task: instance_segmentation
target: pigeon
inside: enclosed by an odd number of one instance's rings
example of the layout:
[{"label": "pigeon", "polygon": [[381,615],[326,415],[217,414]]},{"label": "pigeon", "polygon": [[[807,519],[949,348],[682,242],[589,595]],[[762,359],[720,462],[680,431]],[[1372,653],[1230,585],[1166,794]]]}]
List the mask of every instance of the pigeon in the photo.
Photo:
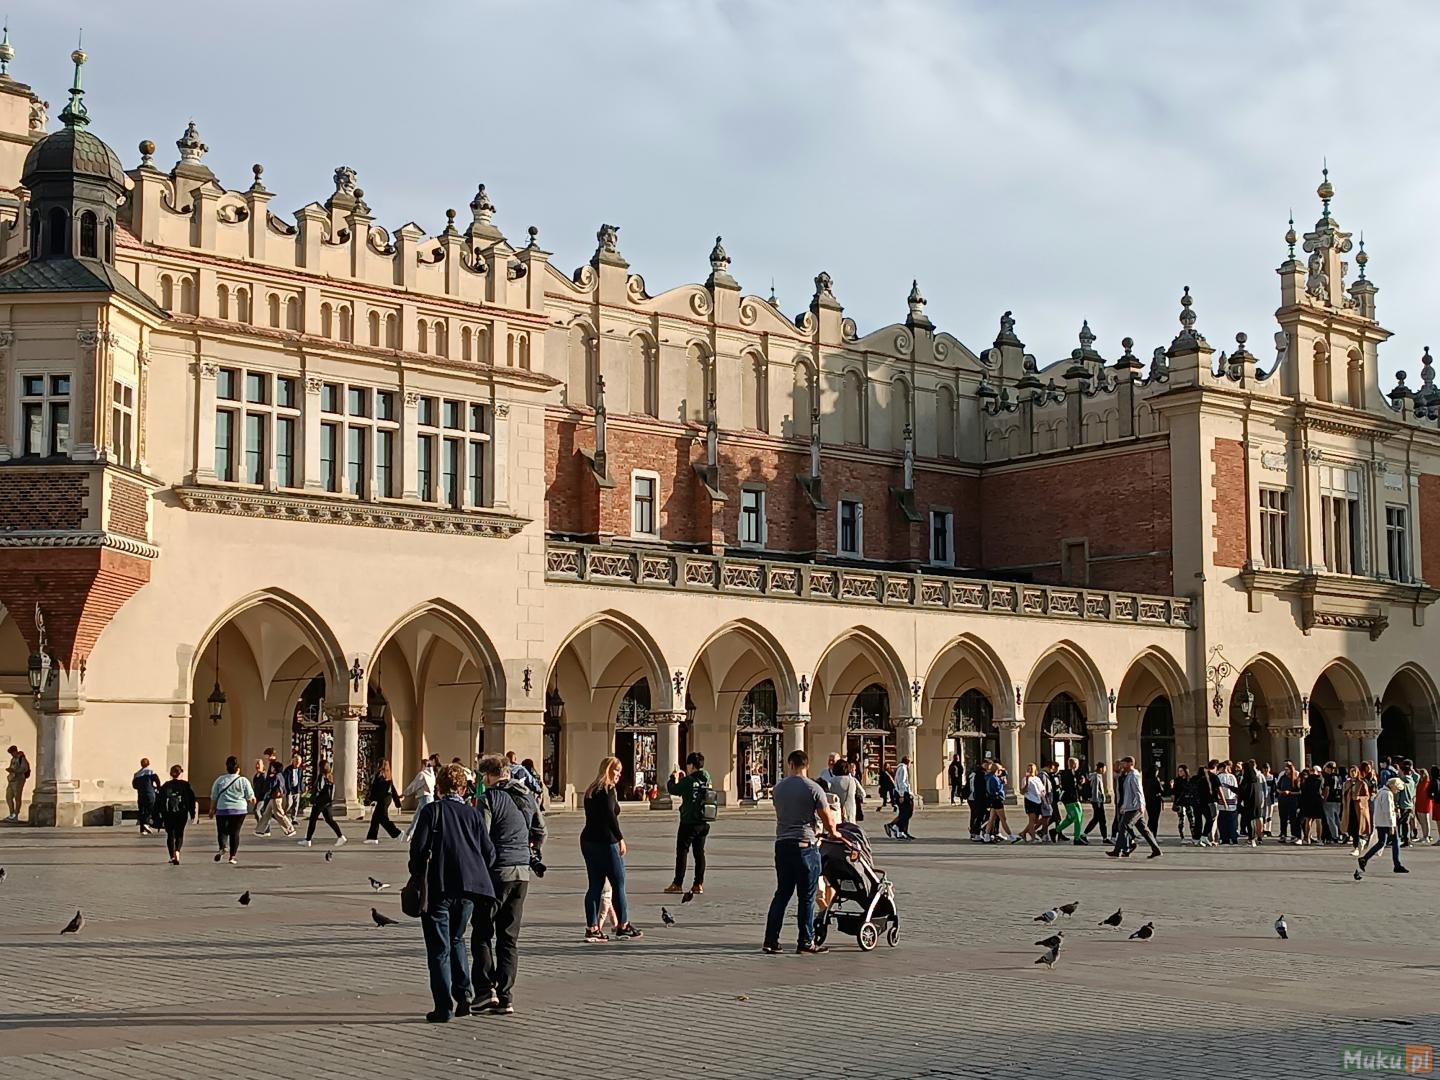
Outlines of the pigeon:
[{"label": "pigeon", "polygon": [[60,932],[60,934],[78,933],[84,927],[85,921],[82,912],[78,908],[75,915],[72,919]]},{"label": "pigeon", "polygon": [[1079,906],[1079,901],[1060,905],[1058,909],[1060,913],[1068,917],[1073,915]]},{"label": "pigeon", "polygon": [[251,893],[247,890],[238,898],[238,903],[243,906],[248,906],[251,902]]},{"label": "pigeon", "polygon": [[372,919],[377,926],[382,927],[389,925],[398,925],[398,920],[393,919],[378,912],[373,906],[371,912]]},{"label": "pigeon", "polygon": [[1123,920],[1123,909],[1118,909],[1115,913],[1096,925],[1115,927],[1119,927]]},{"label": "pigeon", "polygon": [[334,856],[332,850],[326,850],[324,858],[327,863],[332,861]]},{"label": "pigeon", "polygon": [[1281,914],[1274,923],[1274,928],[1276,932],[1281,939],[1288,939],[1288,928],[1284,914]]},{"label": "pigeon", "polygon": [[1053,965],[1058,957],[1058,948],[1053,948],[1048,951],[1036,959],[1034,963],[1039,964],[1043,963],[1049,968],[1053,968]]},{"label": "pigeon", "polygon": [[390,885],[373,877],[369,877],[368,879],[371,889],[377,892],[389,888]]},{"label": "pigeon", "polygon": [[693,891],[688,891],[683,894],[681,903],[684,904],[692,902],[694,898],[694,892]]},{"label": "pigeon", "polygon": [[1063,945],[1064,931],[1060,931],[1055,934],[1045,939],[1036,942],[1033,944],[1058,952]]},{"label": "pigeon", "polygon": [[1130,935],[1130,940],[1136,940],[1149,941],[1154,935],[1154,927],[1153,922],[1147,922]]},{"label": "pigeon", "polygon": [[1048,924],[1054,922],[1059,916],[1059,912],[1057,908],[1053,908],[1035,917],[1033,921],[1037,923],[1043,923]]},{"label": "pigeon", "polygon": [[662,907],[661,913],[662,921],[665,926],[672,926],[676,924],[676,921],[666,908]]},{"label": "pigeon", "polygon": [[0,883],[2,883],[6,880],[7,876],[7,871],[4,867],[0,867]]}]

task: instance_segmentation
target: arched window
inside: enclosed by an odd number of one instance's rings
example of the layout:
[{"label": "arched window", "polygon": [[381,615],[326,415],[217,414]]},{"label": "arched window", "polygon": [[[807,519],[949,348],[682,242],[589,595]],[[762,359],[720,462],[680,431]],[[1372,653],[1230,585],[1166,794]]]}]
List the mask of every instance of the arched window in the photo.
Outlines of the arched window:
[{"label": "arched window", "polygon": [[904,449],[904,429],[910,424],[911,414],[911,389],[909,383],[902,378],[897,378],[892,381],[890,398],[891,440],[891,448],[898,450]]},{"label": "arched window", "polygon": [[55,207],[50,210],[48,217],[48,239],[47,254],[54,256],[61,256],[69,254],[68,245],[68,220],[65,210],[59,207]]},{"label": "arched window", "polygon": [[1329,352],[1324,343],[1317,340],[1314,345],[1313,360],[1313,371],[1314,391],[1316,396],[1319,400],[1328,402],[1332,401],[1333,395]]},{"label": "arched window", "polygon": [[567,338],[567,362],[566,403],[576,406],[593,406],[596,375],[594,348],[587,325],[577,323],[570,327]]},{"label": "arched window", "polygon": [[187,276],[180,279],[180,310],[189,314],[195,314],[195,285],[192,279]]},{"label": "arched window", "polygon": [[632,685],[621,700],[614,719],[615,732],[614,753],[622,764],[622,775],[617,795],[624,800],[642,797],[644,789],[657,781],[657,743],[655,722],[650,713],[651,699],[648,681],[641,679]]},{"label": "arched window", "polygon": [[659,409],[658,380],[658,363],[655,347],[647,335],[637,333],[630,338],[629,370],[631,393],[629,409],[631,413],[658,417]]},{"label": "arched window", "polygon": [[755,352],[742,355],[742,427],[764,431],[768,431],[768,361],[761,353]]},{"label": "arched window", "polygon": [[321,304],[320,313],[320,331],[322,337],[329,338],[333,337],[334,326],[333,323],[333,310],[331,305],[327,302]]},{"label": "arched window", "polygon": [[474,360],[477,364],[487,364],[492,363],[490,348],[490,339],[489,330],[484,325],[474,328],[473,346]]},{"label": "arched window", "polygon": [[230,293],[228,287],[223,284],[217,285],[217,318],[229,320],[230,316]]},{"label": "arched window", "polygon": [[687,348],[685,365],[686,379],[685,410],[684,419],[693,422],[704,423],[706,419],[707,397],[711,390],[710,373],[710,358],[706,349],[700,343],[693,343]]},{"label": "arched window", "polygon": [[374,347],[379,347],[381,343],[381,322],[379,313],[373,310],[368,313],[367,320],[369,336],[369,344]]},{"label": "arched window", "polygon": [[793,366],[793,376],[791,402],[791,436],[809,438],[811,416],[816,407],[816,397],[814,372],[808,362],[797,358]]},{"label": "arched window", "polygon": [[868,788],[878,785],[881,768],[893,771],[897,760],[890,711],[888,692],[882,684],[872,682],[856,696],[847,716],[846,757],[859,765],[862,785]]},{"label": "arched window", "polygon": [[417,321],[417,338],[416,347],[418,352],[423,353],[428,352],[429,346],[429,323],[422,318]]},{"label": "arched window", "polygon": [[80,214],[80,249],[79,253],[81,257],[98,258],[98,244],[97,221],[95,214],[87,209]]},{"label": "arched window", "polygon": [[1347,379],[1348,403],[1353,408],[1365,408],[1365,366],[1359,350],[1352,350],[1348,355],[1347,368]]},{"label": "arched window", "polygon": [[519,365],[521,369],[527,370],[531,369],[530,348],[529,334],[525,334],[520,336],[519,345]]},{"label": "arched window", "polygon": [[1140,755],[1144,772],[1149,773],[1158,765],[1164,778],[1168,779],[1174,775],[1175,763],[1175,737],[1171,701],[1165,696],[1158,696],[1145,709],[1140,728]]},{"label": "arched window", "polygon": [[842,420],[842,441],[847,444],[863,445],[865,441],[865,384],[859,371],[851,370],[846,372],[843,380],[841,408]]},{"label": "arched window", "polygon": [[160,298],[161,306],[168,311],[174,311],[174,282],[172,277],[166,273],[159,276]]},{"label": "arched window", "polygon": [[285,300],[285,325],[287,329],[296,331],[300,330],[300,312],[299,301],[297,297],[291,296]]},{"label": "arched window", "polygon": [[41,250],[41,219],[38,211],[32,211],[29,218],[30,228],[30,252],[32,258],[38,258]]},{"label": "arched window", "polygon": [[778,702],[774,681],[767,679],[758,683],[747,692],[740,706],[737,719],[735,768],[739,793],[741,800],[751,802],[767,797],[774,785],[783,775],[781,767],[783,749],[782,730],[778,720]]},{"label": "arched window", "polygon": [[1067,757],[1079,758],[1082,767],[1088,769],[1089,755],[1088,730],[1084,712],[1079,704],[1070,694],[1062,692],[1054,697],[1047,706],[1042,725],[1041,764],[1054,760],[1063,765]]},{"label": "arched window", "polygon": [[433,325],[433,341],[435,354],[439,356],[448,356],[448,337],[446,323],[437,320]]},{"label": "arched window", "polygon": [[267,311],[268,325],[273,328],[279,328],[281,324],[281,307],[279,295],[270,292],[267,296]]},{"label": "arched window", "polygon": [[956,416],[954,392],[947,386],[940,386],[936,394],[936,416],[937,454],[942,458],[954,458],[956,454]]},{"label": "arched window", "polygon": [[461,360],[464,362],[473,362],[472,329],[468,326],[462,326],[461,331]]},{"label": "arched window", "polygon": [[250,295],[249,290],[244,288],[236,288],[235,295],[236,318],[239,322],[248,324],[251,320]]},{"label": "arched window", "polygon": [[114,229],[113,222],[107,218],[104,224],[104,260],[108,263],[113,263],[114,259],[113,234]]},{"label": "arched window", "polygon": [[352,316],[351,309],[348,305],[340,305],[338,311],[339,339],[344,342],[351,342],[353,338]]},{"label": "arched window", "polygon": [[977,687],[965,691],[953,705],[947,728],[945,758],[948,763],[957,752],[967,767],[977,761],[999,757],[998,735],[993,723],[993,706],[988,696]]},{"label": "arched window", "polygon": [[385,316],[385,346],[393,349],[398,348],[398,321],[397,317],[394,313],[390,313]]}]

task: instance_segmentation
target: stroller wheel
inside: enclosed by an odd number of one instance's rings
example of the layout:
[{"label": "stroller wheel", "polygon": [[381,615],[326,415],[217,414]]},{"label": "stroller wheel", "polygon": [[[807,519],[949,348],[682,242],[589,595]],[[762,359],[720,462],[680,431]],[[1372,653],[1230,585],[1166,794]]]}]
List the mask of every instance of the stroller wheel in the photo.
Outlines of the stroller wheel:
[{"label": "stroller wheel", "polygon": [[886,937],[887,946],[894,947],[898,944],[900,933],[898,923],[892,923],[887,932]]},{"label": "stroller wheel", "polygon": [[857,940],[861,951],[871,951],[878,945],[879,931],[873,922],[866,922],[861,925],[857,934]]},{"label": "stroller wheel", "polygon": [[828,920],[823,919],[815,925],[812,934],[813,942],[817,945],[823,945],[826,939],[828,932]]}]

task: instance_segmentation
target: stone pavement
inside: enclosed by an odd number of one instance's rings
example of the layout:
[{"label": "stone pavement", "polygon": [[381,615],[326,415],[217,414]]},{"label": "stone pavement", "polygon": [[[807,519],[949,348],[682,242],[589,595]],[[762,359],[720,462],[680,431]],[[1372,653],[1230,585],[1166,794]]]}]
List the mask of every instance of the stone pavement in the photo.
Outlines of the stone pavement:
[{"label": "stone pavement", "polygon": [[[726,1078],[1106,1077],[1339,1075],[1345,1045],[1396,1048],[1440,1040],[1436,990],[1440,848],[1408,851],[1408,878],[1377,862],[1358,885],[1347,849],[1184,849],[1167,840],[1164,859],[1106,860],[1099,847],[979,847],[963,839],[964,816],[927,810],[915,818],[916,843],[888,842],[870,815],[879,862],[898,884],[903,930],[900,946],[863,954],[841,937],[826,957],[764,956],[758,948],[772,880],[769,823],[762,815],[723,814],[711,837],[707,894],[686,906],[661,895],[672,861],[673,816],[626,807],[632,917],[647,933],[642,941],[584,945],[576,815],[552,815],[547,878],[531,887],[515,1016],[423,1023],[429,1002],[418,922],[380,929],[369,922],[371,904],[396,917],[405,856],[398,846],[365,847],[351,824],[351,843],[324,862],[327,840],[306,851],[288,840],[243,838],[240,867],[212,863],[213,828],[193,826],[184,866],[167,866],[162,838],[141,839],[130,830],[0,830],[4,923],[0,933],[0,1078],[199,1077],[411,1078],[455,1071],[475,1076],[603,1078],[678,1075]],[[1069,899],[1081,903],[1054,971],[1034,966],[1035,913]],[[1145,944],[1095,924],[1123,904],[1127,930],[1153,919],[1158,936]],[[80,936],[57,936],[79,905],[88,921]],[[1279,942],[1270,925],[1283,910],[1293,939]],[[365,882],[370,874],[395,884],[376,900]],[[670,906],[680,925],[662,927],[660,905]]]}]

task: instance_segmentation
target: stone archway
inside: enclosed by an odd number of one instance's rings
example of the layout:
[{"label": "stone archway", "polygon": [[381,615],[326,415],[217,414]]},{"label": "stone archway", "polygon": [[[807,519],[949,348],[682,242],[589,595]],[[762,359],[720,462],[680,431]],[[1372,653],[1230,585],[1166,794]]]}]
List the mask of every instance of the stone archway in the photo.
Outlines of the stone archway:
[{"label": "stone archway", "polygon": [[[812,761],[818,771],[830,753],[845,756],[853,749],[872,759],[862,763],[869,778],[862,774],[861,781],[868,789],[877,782],[880,767],[891,767],[903,757],[910,757],[913,763],[916,756],[911,690],[905,680],[903,667],[888,644],[866,628],[854,628],[842,634],[826,648],[816,668],[810,695],[810,726],[808,736]],[[880,693],[884,698],[883,714],[879,707]]]},{"label": "stone archway", "polygon": [[1079,759],[1085,770],[1101,759],[1109,764],[1115,752],[1113,737],[1115,726],[1110,702],[1096,666],[1085,652],[1071,642],[1059,642],[1038,659],[1022,692],[1023,712],[1027,735],[1022,744],[1018,737],[1009,752],[1017,757],[1010,767],[1012,777],[1022,776],[1029,761],[1041,765],[1058,754]]},{"label": "stone archway", "polygon": [[1177,726],[1177,713],[1188,697],[1184,675],[1174,658],[1154,647],[1144,650],[1132,661],[1120,683],[1115,710],[1116,729],[1113,741],[1116,754],[1131,755],[1148,770],[1158,758],[1167,778],[1173,776],[1174,766],[1197,753],[1199,734],[1189,726]]},{"label": "stone archway", "polygon": [[1260,654],[1248,661],[1236,675],[1228,697],[1228,716],[1230,731],[1230,757],[1257,758],[1262,764],[1269,761],[1277,774],[1286,760],[1294,761],[1298,768],[1302,764],[1304,728],[1301,718],[1301,696],[1287,668],[1270,654]]},{"label": "stone archway", "polygon": [[1434,767],[1440,760],[1440,694],[1428,673],[1418,665],[1406,663],[1391,676],[1382,694],[1376,699],[1379,721],[1375,744],[1368,756],[1372,761],[1389,756],[1408,757],[1421,767]]},{"label": "stone archway", "polygon": [[1376,726],[1374,699],[1363,676],[1355,666],[1343,659],[1337,659],[1324,668],[1306,697],[1302,699],[1308,729],[1305,739],[1307,764],[1323,764],[1332,760],[1344,765],[1360,759],[1366,742]]},{"label": "stone archway", "polygon": [[15,618],[4,608],[0,606],[0,751],[13,744],[24,752],[31,765],[32,774],[22,793],[21,819],[26,820],[26,808],[33,797],[38,776],[38,750],[39,720],[27,673],[30,650]]},{"label": "stone archway", "polygon": [[941,649],[926,673],[922,703],[925,721],[917,733],[917,783],[922,799],[935,800],[948,787],[947,768],[953,754],[959,752],[966,764],[989,753],[992,758],[999,758],[1004,744],[997,724],[1010,714],[1011,682],[1002,662],[990,647],[974,635],[963,634]]}]

